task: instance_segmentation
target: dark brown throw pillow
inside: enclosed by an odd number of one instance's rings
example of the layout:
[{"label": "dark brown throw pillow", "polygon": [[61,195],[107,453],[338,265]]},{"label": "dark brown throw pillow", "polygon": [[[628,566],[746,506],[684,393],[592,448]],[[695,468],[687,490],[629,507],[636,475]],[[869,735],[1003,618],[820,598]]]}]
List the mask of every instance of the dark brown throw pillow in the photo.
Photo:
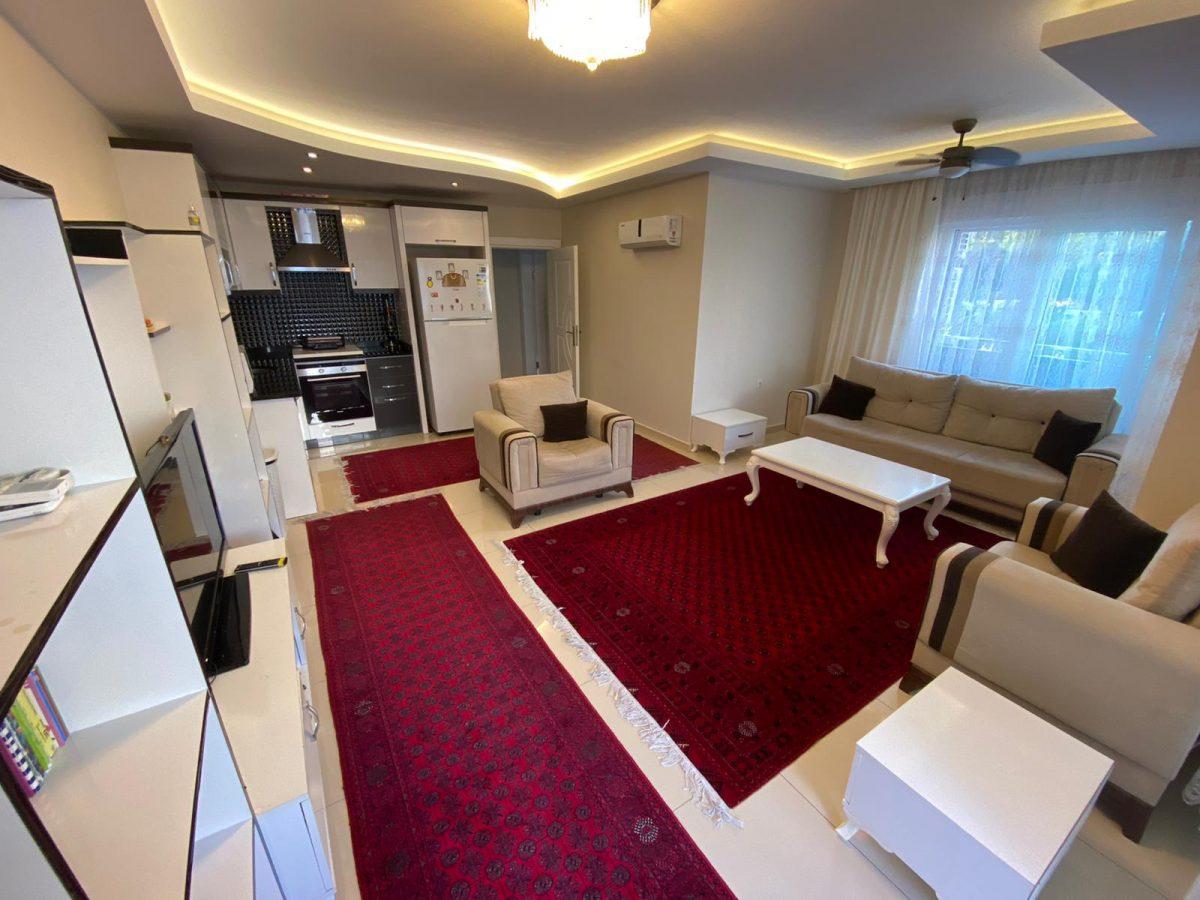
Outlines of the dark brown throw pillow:
[{"label": "dark brown throw pillow", "polygon": [[1046,427],[1033,453],[1034,458],[1069,476],[1076,456],[1094,443],[1103,423],[1083,421],[1057,410]]},{"label": "dark brown throw pillow", "polygon": [[587,437],[587,400],[581,400],[576,402],[546,405],[540,407],[544,422],[544,442],[551,443],[578,440]]},{"label": "dark brown throw pillow", "polygon": [[1084,515],[1076,528],[1051,556],[1052,561],[1065,573],[1084,587],[1113,598],[1119,597],[1141,574],[1166,538],[1166,534],[1141,520],[1118,503],[1107,491],[1103,491]]},{"label": "dark brown throw pillow", "polygon": [[835,375],[828,393],[822,399],[819,409],[820,413],[833,415],[852,420],[861,420],[868,404],[875,394],[875,388],[841,378]]}]

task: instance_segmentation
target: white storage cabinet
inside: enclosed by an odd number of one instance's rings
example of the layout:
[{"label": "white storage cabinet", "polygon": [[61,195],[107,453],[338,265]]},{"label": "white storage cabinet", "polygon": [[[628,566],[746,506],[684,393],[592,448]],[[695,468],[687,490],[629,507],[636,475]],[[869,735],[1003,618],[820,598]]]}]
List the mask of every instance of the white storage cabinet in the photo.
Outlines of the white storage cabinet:
[{"label": "white storage cabinet", "polygon": [[262,201],[238,199],[226,199],[224,205],[235,262],[236,279],[240,290],[279,290],[279,279],[266,214],[266,204]]},{"label": "white storage cabinet", "polygon": [[400,282],[394,247],[394,236],[389,211],[385,208],[343,206],[340,211],[348,263],[351,267],[352,287],[359,289],[395,290],[399,288]]},{"label": "white storage cabinet", "polygon": [[401,216],[404,242],[409,245],[486,247],[486,215],[483,211],[416,207],[405,206],[401,208]]}]

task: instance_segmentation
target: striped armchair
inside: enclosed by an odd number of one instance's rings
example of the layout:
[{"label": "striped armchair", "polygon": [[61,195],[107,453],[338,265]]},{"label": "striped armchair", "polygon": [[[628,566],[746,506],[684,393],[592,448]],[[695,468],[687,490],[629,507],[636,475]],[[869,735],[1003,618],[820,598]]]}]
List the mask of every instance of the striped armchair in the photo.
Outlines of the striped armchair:
[{"label": "striped armchair", "polygon": [[909,676],[903,686],[908,689],[952,666],[972,675],[1114,759],[1115,767],[1099,805],[1120,824],[1128,838],[1139,840],[1155,804],[1180,769],[1200,734],[1200,628],[1160,616],[1086,589],[1060,571],[1049,556],[1076,528],[1086,508],[1043,498],[1028,505],[1016,541],[1002,541],[987,551],[962,543],[945,550],[937,559]]}]

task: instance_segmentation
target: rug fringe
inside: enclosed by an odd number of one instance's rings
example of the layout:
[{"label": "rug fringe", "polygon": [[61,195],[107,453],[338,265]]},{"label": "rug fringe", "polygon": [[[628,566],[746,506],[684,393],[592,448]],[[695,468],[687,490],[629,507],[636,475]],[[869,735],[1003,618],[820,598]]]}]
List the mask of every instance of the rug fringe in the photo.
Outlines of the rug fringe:
[{"label": "rug fringe", "polygon": [[530,598],[560,633],[564,641],[576,651],[580,658],[591,664],[591,677],[605,687],[623,718],[634,726],[643,742],[656,754],[663,766],[677,766],[682,773],[693,803],[698,806],[702,814],[718,827],[725,824],[740,828],[744,826],[703,775],[687,757],[666,730],[656,722],[602,660],[591,644],[582,638],[561,610],[557,608],[503,541],[498,540],[494,543],[503,551],[506,564],[514,569],[517,580]]}]

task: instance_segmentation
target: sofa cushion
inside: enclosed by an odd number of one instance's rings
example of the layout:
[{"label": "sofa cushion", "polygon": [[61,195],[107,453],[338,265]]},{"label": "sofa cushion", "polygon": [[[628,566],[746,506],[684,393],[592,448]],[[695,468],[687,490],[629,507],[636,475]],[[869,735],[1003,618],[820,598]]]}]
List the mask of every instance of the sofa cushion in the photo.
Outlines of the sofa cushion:
[{"label": "sofa cushion", "polygon": [[1066,414],[1060,410],[1056,410],[1043,432],[1033,452],[1034,458],[1055,468],[1069,476],[1074,466],[1075,457],[1094,444],[1103,424],[1102,422],[1087,422]]},{"label": "sofa cushion", "polygon": [[546,487],[610,472],[613,468],[611,448],[607,443],[590,437],[578,440],[550,443],[538,440],[538,463],[539,487]]},{"label": "sofa cushion", "polygon": [[544,405],[540,408],[542,415],[545,429],[543,437],[547,443],[551,443],[584,439],[587,435],[588,400],[581,400],[569,403]]},{"label": "sofa cushion", "polygon": [[537,437],[544,435],[544,422],[540,407],[544,405],[568,403],[577,401],[570,370],[555,374],[524,376],[502,379],[494,384],[502,404],[502,412]]},{"label": "sofa cushion", "polygon": [[930,434],[868,418],[858,422],[820,414],[804,418],[801,434],[822,439],[950,478],[952,492],[961,491],[1003,504],[1013,509],[1022,509],[1030,502],[1040,497],[1061,498],[1066,485],[1066,476],[1026,454],[972,443],[936,434]]},{"label": "sofa cushion", "polygon": [[957,376],[928,373],[875,362],[854,356],[848,366],[847,379],[875,388],[875,395],[868,405],[865,413],[866,417],[930,433],[938,433],[942,431],[954,397]]},{"label": "sofa cushion", "polygon": [[1168,529],[1166,539],[1140,576],[1119,598],[1122,602],[1177,620],[1185,620],[1200,609],[1200,503],[1185,513]]},{"label": "sofa cushion", "polygon": [[1165,540],[1166,534],[1143,521],[1116,501],[1107,491],[1102,491],[1097,499],[1088,509],[1075,529],[1051,555],[1053,562],[1083,587],[1116,599],[1140,577]]},{"label": "sofa cushion", "polygon": [[875,394],[874,388],[834,375],[828,392],[821,398],[819,411],[828,414],[852,420],[861,420],[869,403]]},{"label": "sofa cushion", "polygon": [[1044,429],[1056,411],[1060,410],[1069,416],[1089,422],[1107,423],[1116,397],[1114,389],[1050,389],[983,381],[962,375],[942,434],[980,444],[1031,453],[1036,447]]}]

